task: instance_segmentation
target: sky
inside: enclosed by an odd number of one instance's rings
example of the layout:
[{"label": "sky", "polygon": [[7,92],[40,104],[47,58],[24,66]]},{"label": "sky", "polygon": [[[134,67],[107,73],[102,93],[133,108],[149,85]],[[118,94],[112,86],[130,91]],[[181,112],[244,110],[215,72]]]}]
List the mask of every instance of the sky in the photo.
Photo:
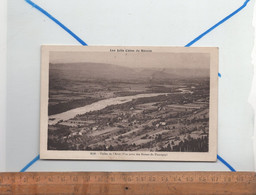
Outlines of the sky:
[{"label": "sky", "polygon": [[209,69],[210,63],[210,54],[206,53],[172,53],[168,52],[164,53],[156,52],[142,52],[138,53],[134,52],[130,53],[126,52],[81,52],[82,51],[77,52],[71,51],[73,52],[61,51],[63,52],[55,51],[50,51],[50,63],[80,63],[84,62],[89,63],[103,63],[116,65],[133,68],[187,68],[192,69],[196,68],[203,69]]}]

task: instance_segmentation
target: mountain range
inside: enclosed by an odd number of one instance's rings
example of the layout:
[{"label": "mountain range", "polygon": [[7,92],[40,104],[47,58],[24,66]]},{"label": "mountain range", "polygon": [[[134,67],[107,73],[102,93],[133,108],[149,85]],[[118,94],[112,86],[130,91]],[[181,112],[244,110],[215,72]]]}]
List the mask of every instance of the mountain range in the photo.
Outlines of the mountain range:
[{"label": "mountain range", "polygon": [[162,80],[194,78],[200,78],[205,77],[203,78],[209,77],[209,69],[184,69],[178,68],[174,69],[162,68],[133,68],[125,67],[117,65],[110,64],[96,63],[62,63],[54,64],[50,63],[49,66],[50,73],[50,77],[53,76],[60,76],[67,79],[76,80],[98,79],[111,80]]}]

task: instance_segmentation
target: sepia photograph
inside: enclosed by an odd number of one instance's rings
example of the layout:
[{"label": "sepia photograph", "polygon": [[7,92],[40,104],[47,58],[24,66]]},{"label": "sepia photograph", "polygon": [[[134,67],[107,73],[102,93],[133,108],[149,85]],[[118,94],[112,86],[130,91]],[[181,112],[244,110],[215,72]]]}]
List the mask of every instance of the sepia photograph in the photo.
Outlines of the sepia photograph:
[{"label": "sepia photograph", "polygon": [[183,47],[105,46],[52,46],[44,45],[41,49],[41,102],[40,125],[40,159],[128,160],[159,161],[216,161],[217,153],[217,124],[218,72],[218,47],[195,47],[191,48]]}]

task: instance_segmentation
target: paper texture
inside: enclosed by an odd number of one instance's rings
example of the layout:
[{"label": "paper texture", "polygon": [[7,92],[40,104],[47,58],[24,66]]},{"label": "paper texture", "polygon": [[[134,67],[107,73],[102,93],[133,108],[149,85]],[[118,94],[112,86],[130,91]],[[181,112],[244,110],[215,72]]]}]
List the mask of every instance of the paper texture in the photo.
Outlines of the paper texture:
[{"label": "paper texture", "polygon": [[[184,46],[199,35],[238,8],[246,1],[242,0],[224,0],[207,1],[195,0],[188,1],[174,0],[153,1],[143,0],[138,1],[102,0],[91,1],[77,0],[76,2],[59,0],[52,1],[48,0],[34,0],[34,2],[43,8],[60,21],[89,45],[119,45]],[[6,80],[6,104],[7,109],[5,113],[6,121],[6,171],[19,171],[29,162],[39,154],[40,72],[40,48],[41,44],[74,45],[80,45],[77,41],[44,15],[24,1],[8,0],[8,38],[7,56],[8,62]],[[254,171],[254,159],[252,142],[253,128],[253,116],[252,107],[248,102],[248,96],[251,89],[253,67],[251,63],[254,30],[252,26],[252,17],[255,0],[251,0],[245,8],[194,44],[195,47],[219,47],[219,71],[221,75],[219,79],[218,116],[218,154],[238,171]],[[219,161],[215,163],[159,162],[131,162],[109,161],[86,161],[38,160],[28,171],[178,171],[228,171],[227,167]]]},{"label": "paper texture", "polygon": [[252,24],[254,28],[254,34],[255,32],[254,39],[254,45],[252,53],[252,63],[254,67],[254,73],[251,90],[249,98],[249,101],[252,106],[254,110],[254,136],[252,137],[253,141],[254,153],[254,162],[255,172],[256,170],[256,5],[255,3],[254,8],[253,22]]},{"label": "paper texture", "polygon": [[215,161],[217,154],[217,135],[218,59],[218,48],[154,47],[144,47],[90,46],[86,47],[80,46],[42,46],[41,86],[41,147],[40,158],[45,159],[83,159],[116,160],[195,161]]},{"label": "paper texture", "polygon": [[7,46],[7,2],[8,1],[4,0],[0,2],[0,95],[0,146],[0,172],[5,171],[6,151],[6,99],[6,72]]}]

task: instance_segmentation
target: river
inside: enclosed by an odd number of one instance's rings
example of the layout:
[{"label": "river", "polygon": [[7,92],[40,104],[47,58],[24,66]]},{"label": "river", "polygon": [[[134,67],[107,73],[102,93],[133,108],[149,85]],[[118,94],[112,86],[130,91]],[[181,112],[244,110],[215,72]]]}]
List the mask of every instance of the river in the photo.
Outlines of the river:
[{"label": "river", "polygon": [[57,124],[59,121],[64,120],[62,121],[68,120],[74,118],[76,115],[81,114],[79,115],[84,114],[89,112],[94,111],[100,110],[105,108],[108,106],[122,104],[129,102],[135,99],[148,97],[152,97],[162,95],[167,95],[171,93],[152,93],[150,94],[141,94],[130,96],[119,97],[106,99],[105,100],[101,100],[92,104],[77,108],[61,113],[49,116],[49,119],[48,124],[51,125]]}]

